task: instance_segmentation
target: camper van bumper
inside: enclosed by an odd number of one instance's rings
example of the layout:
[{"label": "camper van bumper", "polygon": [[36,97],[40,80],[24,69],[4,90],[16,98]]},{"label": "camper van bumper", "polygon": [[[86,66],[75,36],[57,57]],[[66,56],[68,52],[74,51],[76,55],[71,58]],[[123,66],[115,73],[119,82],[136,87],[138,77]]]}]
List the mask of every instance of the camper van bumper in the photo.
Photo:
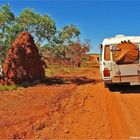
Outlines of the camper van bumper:
[{"label": "camper van bumper", "polygon": [[111,86],[112,84],[112,80],[108,79],[104,80],[106,79],[102,80],[104,81],[104,85],[106,89],[107,88]]},{"label": "camper van bumper", "polygon": [[122,83],[129,83],[131,85],[140,85],[140,76],[138,75],[134,75],[136,76],[129,75],[131,76],[126,76],[116,77],[118,76],[114,77],[113,76],[112,82],[117,84]]},{"label": "camper van bumper", "polygon": [[104,80],[104,84],[108,85],[113,83],[112,82],[111,80],[110,80]]},{"label": "camper van bumper", "polygon": [[140,82],[130,82],[130,85],[133,85],[131,86],[136,85],[140,85]]},{"label": "camper van bumper", "polygon": [[108,78],[103,78],[104,84],[108,85],[111,84],[112,84],[112,80],[109,76]]}]

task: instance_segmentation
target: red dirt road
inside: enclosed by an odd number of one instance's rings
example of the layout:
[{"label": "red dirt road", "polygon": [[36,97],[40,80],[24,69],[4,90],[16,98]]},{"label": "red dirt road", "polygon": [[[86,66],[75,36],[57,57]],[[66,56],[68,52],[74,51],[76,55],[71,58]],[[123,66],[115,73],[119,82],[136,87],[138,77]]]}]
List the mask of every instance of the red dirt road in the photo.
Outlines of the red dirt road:
[{"label": "red dirt road", "polygon": [[58,77],[50,78],[48,83],[36,86],[9,92],[0,92],[0,139],[9,138],[41,138],[46,139],[53,138],[86,139],[90,138],[95,139],[120,139],[129,138],[140,137],[140,87],[117,87],[112,93],[106,88],[104,88],[103,82],[99,78],[99,67],[89,67],[89,68],[78,71],[72,74],[62,75]]}]

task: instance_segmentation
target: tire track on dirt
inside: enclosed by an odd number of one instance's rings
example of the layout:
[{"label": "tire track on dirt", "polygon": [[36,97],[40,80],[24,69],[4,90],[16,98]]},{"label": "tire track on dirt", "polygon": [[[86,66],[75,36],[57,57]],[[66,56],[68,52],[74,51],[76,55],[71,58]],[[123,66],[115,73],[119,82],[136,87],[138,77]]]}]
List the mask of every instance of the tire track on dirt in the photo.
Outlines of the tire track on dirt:
[{"label": "tire track on dirt", "polygon": [[123,113],[128,127],[127,128],[129,131],[129,136],[128,138],[132,136],[140,136],[140,114],[139,101],[140,97],[139,97],[137,93],[137,95],[133,93],[129,94],[120,94],[120,96],[119,97],[121,102],[120,103],[121,107],[122,106]]},{"label": "tire track on dirt", "polygon": [[[140,117],[140,111],[137,107],[137,103],[136,105],[133,101],[133,98],[136,99],[135,94],[133,96],[133,92],[131,95],[127,94],[122,94],[119,92],[114,92],[116,93],[111,92],[107,89],[106,88],[107,92],[107,102],[109,118],[112,131],[112,138],[127,139],[131,137],[132,136],[140,136],[140,125],[139,125],[136,123],[139,122],[140,123],[138,116]],[[127,96],[132,96],[132,98],[128,98],[131,100],[128,100]],[[136,115],[134,115],[135,113]]]},{"label": "tire track on dirt", "polygon": [[[130,93],[128,88],[129,94],[122,94],[119,92],[110,92],[108,89],[104,88],[103,82],[99,81],[99,68],[91,67],[71,74],[66,76],[69,81],[66,83],[60,84],[44,85],[40,85],[20,90],[22,91],[5,92],[5,94],[1,93],[0,96],[0,126],[1,124],[0,131],[1,131],[0,138],[27,138],[56,139],[123,139],[127,139],[131,136],[140,136],[140,95],[138,94]],[[83,77],[82,80],[86,79],[78,84],[76,82],[78,76]],[[72,84],[72,79],[73,79],[76,78]]]},{"label": "tire track on dirt", "polygon": [[93,84],[85,84],[87,85],[78,86],[76,90],[74,90],[70,100],[68,101],[67,102],[67,106],[69,106],[68,111],[68,113],[64,115],[61,119],[56,132],[55,136],[58,138],[70,138],[74,139],[78,138],[98,138],[102,139],[105,138],[109,139],[111,136],[109,125],[108,117],[106,112],[107,108],[106,109],[106,104],[104,96],[102,96],[102,92],[98,92],[98,85],[97,87]]},{"label": "tire track on dirt", "polygon": [[[126,119],[124,115],[123,109],[122,108],[120,99],[113,93],[108,93],[108,95],[106,99],[107,99],[107,105],[108,109],[107,110],[109,118],[108,118],[110,121],[110,126],[112,133],[112,138],[118,138],[125,139],[129,137],[130,131],[128,130],[129,128],[127,124]],[[113,94],[115,95],[110,95]]]}]

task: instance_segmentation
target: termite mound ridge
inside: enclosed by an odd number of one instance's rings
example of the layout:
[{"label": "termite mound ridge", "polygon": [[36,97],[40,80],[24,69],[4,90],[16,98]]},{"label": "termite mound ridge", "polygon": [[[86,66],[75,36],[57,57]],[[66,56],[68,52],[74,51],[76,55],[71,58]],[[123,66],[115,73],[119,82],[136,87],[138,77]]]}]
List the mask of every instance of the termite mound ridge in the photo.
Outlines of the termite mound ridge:
[{"label": "termite mound ridge", "polygon": [[32,37],[28,32],[22,32],[15,40],[8,52],[7,57],[6,57],[3,69],[3,84],[20,84],[26,82],[32,82],[36,80],[43,80],[45,77],[45,72],[43,67],[44,63],[43,60],[42,60],[37,47],[36,46]]}]

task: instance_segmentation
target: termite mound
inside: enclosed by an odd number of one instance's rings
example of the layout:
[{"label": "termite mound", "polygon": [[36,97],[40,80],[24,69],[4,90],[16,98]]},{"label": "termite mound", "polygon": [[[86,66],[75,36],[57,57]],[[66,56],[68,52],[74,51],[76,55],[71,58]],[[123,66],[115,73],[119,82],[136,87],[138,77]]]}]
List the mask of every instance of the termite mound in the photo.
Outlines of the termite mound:
[{"label": "termite mound", "polygon": [[20,84],[24,82],[32,82],[36,80],[43,80],[45,77],[45,72],[43,67],[44,63],[39,53],[38,49],[35,44],[32,36],[27,32],[22,32],[22,33],[18,35],[8,52],[7,57],[6,57],[3,69],[3,84]]}]

